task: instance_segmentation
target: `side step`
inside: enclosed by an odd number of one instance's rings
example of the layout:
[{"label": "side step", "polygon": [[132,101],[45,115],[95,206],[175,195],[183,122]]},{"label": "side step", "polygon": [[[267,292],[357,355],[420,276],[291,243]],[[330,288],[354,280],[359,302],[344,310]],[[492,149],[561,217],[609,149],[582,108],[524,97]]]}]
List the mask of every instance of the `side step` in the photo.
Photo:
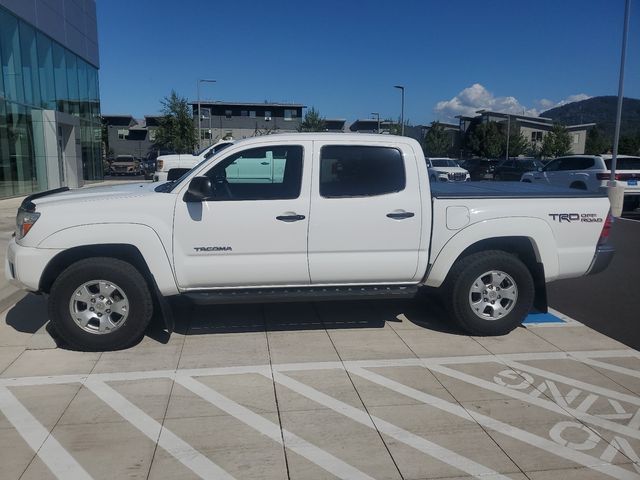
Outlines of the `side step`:
[{"label": "side step", "polygon": [[377,285],[373,286],[316,287],[310,287],[251,289],[236,289],[214,290],[184,293],[184,295],[198,305],[242,303],[268,303],[314,301],[324,301],[370,299],[412,298],[418,293],[418,287],[414,285]]}]

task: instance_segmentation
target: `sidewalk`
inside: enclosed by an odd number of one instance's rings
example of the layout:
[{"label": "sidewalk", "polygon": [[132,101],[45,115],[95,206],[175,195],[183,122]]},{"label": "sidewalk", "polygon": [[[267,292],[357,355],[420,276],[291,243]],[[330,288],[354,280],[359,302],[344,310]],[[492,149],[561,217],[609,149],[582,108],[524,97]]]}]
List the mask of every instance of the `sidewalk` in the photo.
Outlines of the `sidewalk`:
[{"label": "sidewalk", "polygon": [[[4,275],[4,265],[7,246],[11,239],[15,229],[15,220],[17,211],[21,203],[25,197],[17,197],[13,198],[5,199],[0,200],[0,259],[2,271],[0,278],[0,312],[5,310],[23,298],[27,294],[22,290],[18,289],[7,282]],[[128,183],[137,183],[137,181],[110,180],[96,183],[88,184],[81,188],[92,188],[119,184]]]}]

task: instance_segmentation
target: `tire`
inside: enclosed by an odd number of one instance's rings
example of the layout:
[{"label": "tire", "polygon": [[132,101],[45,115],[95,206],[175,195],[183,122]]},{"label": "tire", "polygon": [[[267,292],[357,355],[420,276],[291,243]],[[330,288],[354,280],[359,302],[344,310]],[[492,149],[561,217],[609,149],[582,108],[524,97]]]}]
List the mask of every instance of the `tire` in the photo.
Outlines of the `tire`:
[{"label": "tire", "polygon": [[[114,350],[125,348],[133,344],[144,334],[153,314],[153,302],[147,282],[140,272],[131,264],[114,258],[96,257],[81,260],[68,267],[56,280],[51,288],[48,305],[48,312],[52,327],[71,348],[87,351],[97,351]],[[86,326],[80,325],[83,318]]]},{"label": "tire", "polygon": [[574,189],[583,190],[587,190],[587,189],[586,185],[582,182],[575,182],[570,185],[570,188]]},{"label": "tire", "polygon": [[[469,334],[482,336],[505,335],[521,324],[532,307],[535,290],[533,279],[529,270],[519,258],[507,252],[495,250],[475,253],[458,260],[452,268],[444,285],[443,297],[445,306],[449,314]],[[495,272],[493,284],[487,285],[487,278],[484,273]],[[507,291],[511,292],[508,298],[499,294]],[[501,307],[495,308],[490,302],[492,301]],[[490,289],[482,290],[488,285]],[[510,288],[512,283],[516,289]]]}]

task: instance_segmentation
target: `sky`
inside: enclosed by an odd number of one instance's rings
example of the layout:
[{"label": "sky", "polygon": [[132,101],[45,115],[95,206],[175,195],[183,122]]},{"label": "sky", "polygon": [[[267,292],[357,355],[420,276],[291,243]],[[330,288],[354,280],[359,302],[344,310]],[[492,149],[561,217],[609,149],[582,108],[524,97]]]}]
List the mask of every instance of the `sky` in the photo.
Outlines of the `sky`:
[{"label": "sky", "polygon": [[[100,59],[101,106],[103,114],[131,114],[137,118],[161,112],[161,100],[173,90],[191,101],[196,101],[198,79],[216,79],[216,84],[201,83],[200,98],[236,102],[295,102],[318,109],[324,118],[370,119],[375,111],[383,118],[398,119],[402,100],[394,85],[405,86],[405,119],[413,124],[425,124],[435,120],[453,121],[456,114],[471,114],[481,108],[536,115],[556,105],[599,95],[617,95],[625,0],[341,0],[232,0],[97,0]],[[640,98],[640,0],[632,0],[625,79],[625,96]]]}]

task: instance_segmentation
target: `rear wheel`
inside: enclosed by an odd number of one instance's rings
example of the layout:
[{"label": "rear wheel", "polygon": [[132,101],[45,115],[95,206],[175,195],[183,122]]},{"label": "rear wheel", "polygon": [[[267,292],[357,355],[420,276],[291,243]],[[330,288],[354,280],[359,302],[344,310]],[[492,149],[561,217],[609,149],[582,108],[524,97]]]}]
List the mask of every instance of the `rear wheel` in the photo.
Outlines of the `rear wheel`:
[{"label": "rear wheel", "polygon": [[142,336],[151,319],[153,308],[152,298],[146,280],[135,267],[128,263],[114,258],[96,257],[79,261],[66,268],[54,283],[51,290],[48,307],[52,326],[62,339],[73,348],[90,351],[114,350],[128,347]]},{"label": "rear wheel", "polygon": [[445,305],[449,313],[460,325],[467,332],[474,335],[504,335],[520,325],[532,307],[535,287],[531,274],[525,264],[514,255],[501,251],[486,251],[470,255],[457,261],[448,276],[444,286]]}]

